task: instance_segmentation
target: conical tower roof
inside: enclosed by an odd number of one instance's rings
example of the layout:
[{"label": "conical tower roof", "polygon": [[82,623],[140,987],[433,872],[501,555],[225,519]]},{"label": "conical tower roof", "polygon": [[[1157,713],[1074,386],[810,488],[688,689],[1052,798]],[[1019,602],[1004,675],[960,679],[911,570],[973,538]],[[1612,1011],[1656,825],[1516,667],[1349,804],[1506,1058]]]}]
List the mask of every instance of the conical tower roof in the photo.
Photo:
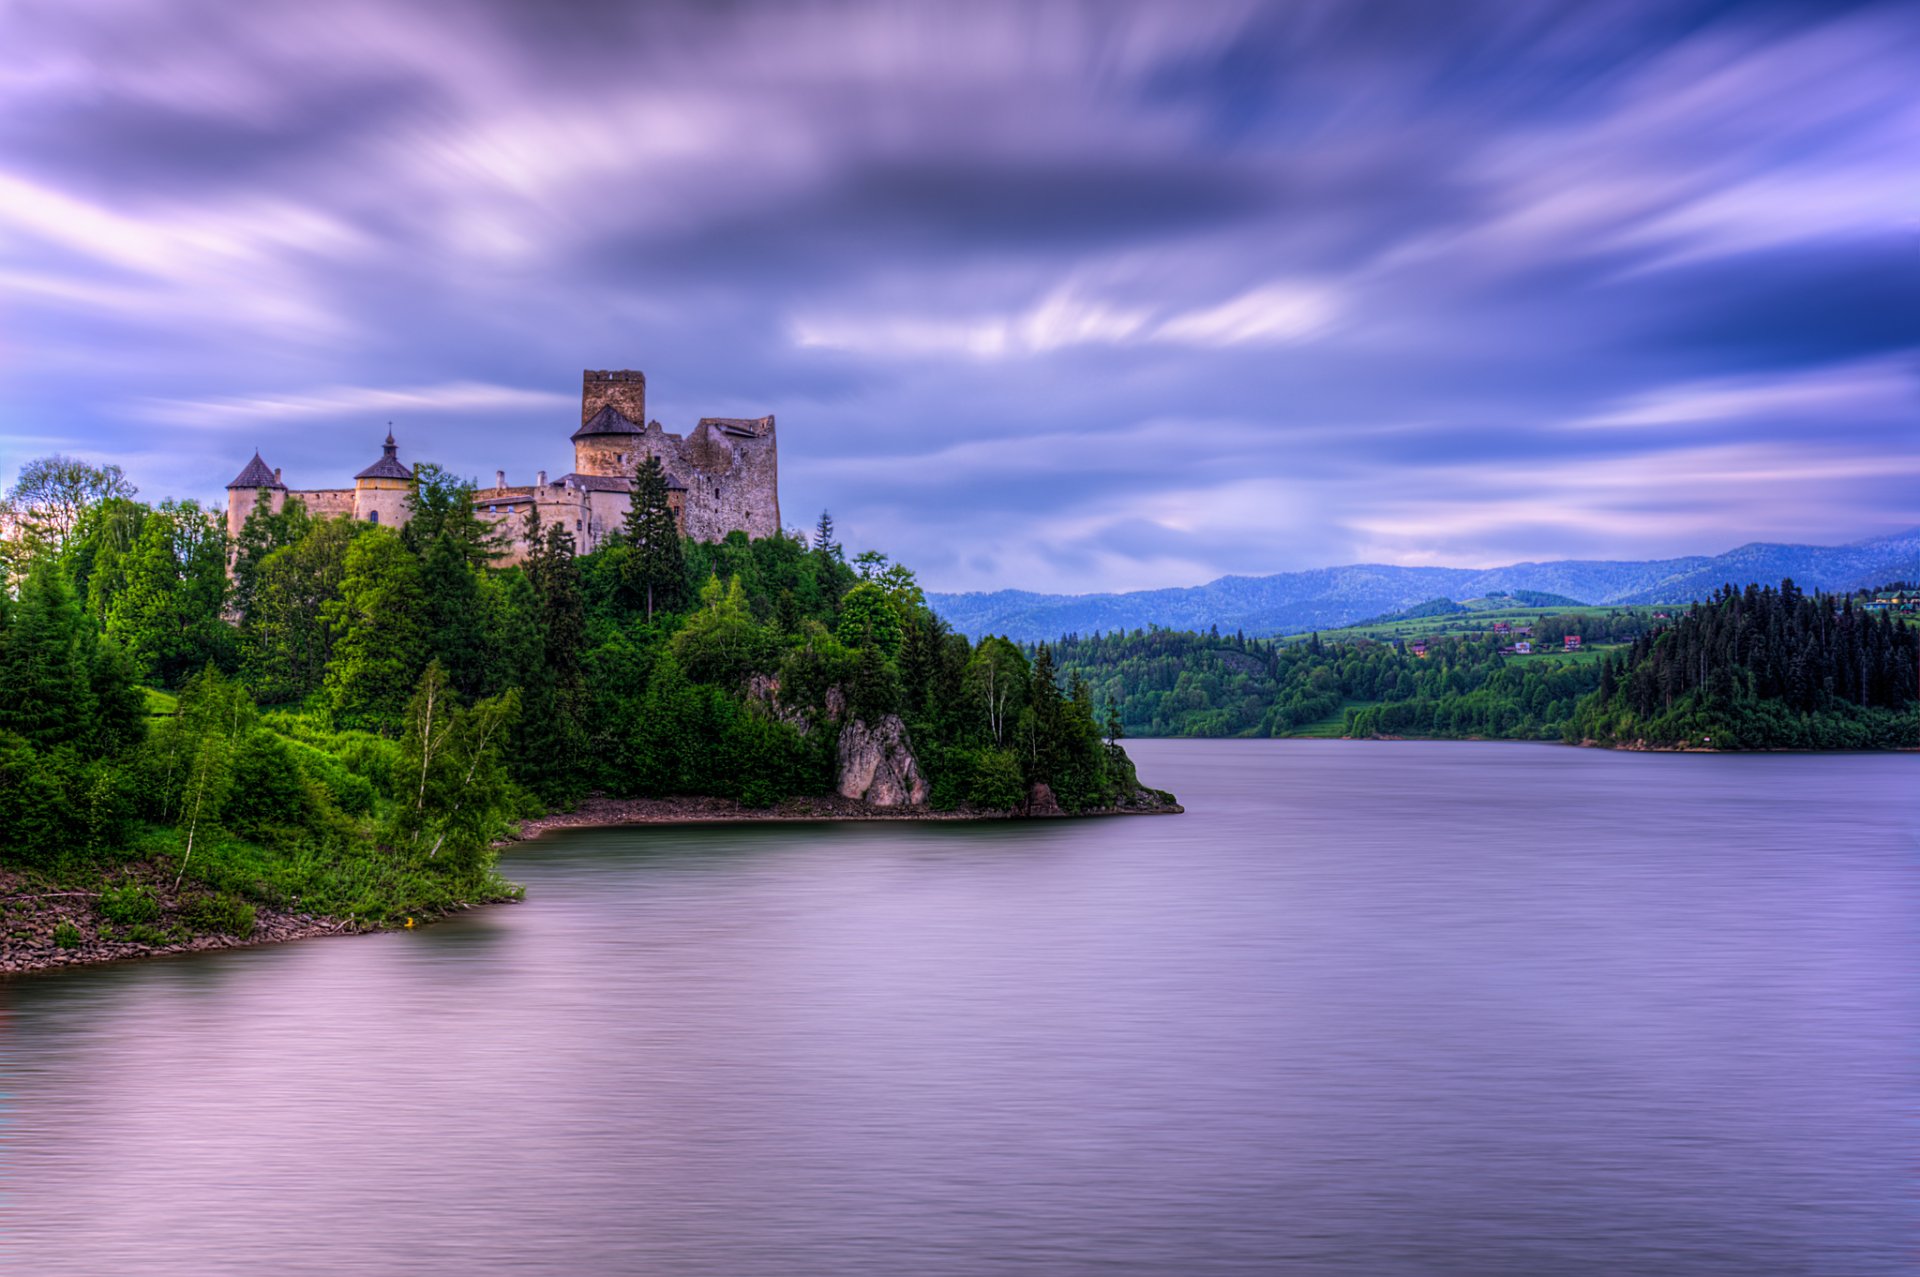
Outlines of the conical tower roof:
[{"label": "conical tower roof", "polygon": [[227,485],[227,489],[284,489],[285,485],[278,478],[275,471],[265,463],[257,449],[252,459],[242,471]]}]

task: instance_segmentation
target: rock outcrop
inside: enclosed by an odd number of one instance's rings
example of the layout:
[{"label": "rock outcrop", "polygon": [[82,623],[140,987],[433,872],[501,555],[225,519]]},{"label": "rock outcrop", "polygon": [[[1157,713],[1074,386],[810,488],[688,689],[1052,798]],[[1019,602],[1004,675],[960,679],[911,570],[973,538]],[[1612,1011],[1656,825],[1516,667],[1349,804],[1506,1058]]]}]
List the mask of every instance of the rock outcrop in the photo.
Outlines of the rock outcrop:
[{"label": "rock outcrop", "polygon": [[1057,817],[1066,815],[1049,785],[1044,782],[1034,782],[1025,801],[1015,809],[1015,814],[1030,818]]},{"label": "rock outcrop", "polygon": [[912,753],[905,725],[897,715],[887,715],[871,726],[859,720],[848,721],[841,730],[838,746],[839,779],[837,788],[840,795],[879,807],[920,806],[926,803],[929,789]]}]

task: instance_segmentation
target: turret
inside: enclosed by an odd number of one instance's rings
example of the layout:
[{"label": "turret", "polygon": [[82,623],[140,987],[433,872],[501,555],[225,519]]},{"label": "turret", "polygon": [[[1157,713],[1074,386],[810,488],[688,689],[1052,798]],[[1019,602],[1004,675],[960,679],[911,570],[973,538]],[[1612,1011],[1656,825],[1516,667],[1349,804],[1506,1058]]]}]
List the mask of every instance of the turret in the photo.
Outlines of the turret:
[{"label": "turret", "polygon": [[397,445],[390,427],[383,445],[382,457],[355,476],[354,518],[396,527],[404,524],[408,513],[406,499],[412,486],[413,474],[411,468],[397,460]]},{"label": "turret", "polygon": [[227,487],[228,499],[228,531],[231,536],[237,537],[249,516],[264,494],[270,511],[278,511],[284,503],[287,491],[278,470],[268,466],[257,449],[251,460]]}]

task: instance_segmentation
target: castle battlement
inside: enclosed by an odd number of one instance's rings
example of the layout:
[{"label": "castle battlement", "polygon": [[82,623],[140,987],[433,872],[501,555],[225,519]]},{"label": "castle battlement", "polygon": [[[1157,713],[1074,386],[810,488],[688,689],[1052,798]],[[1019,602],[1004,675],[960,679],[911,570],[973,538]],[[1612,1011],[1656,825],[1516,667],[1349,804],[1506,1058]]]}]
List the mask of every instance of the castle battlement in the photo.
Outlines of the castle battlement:
[{"label": "castle battlement", "polygon": [[[737,529],[757,539],[780,531],[775,417],[747,418],[702,417],[685,436],[669,433],[645,415],[645,374],[637,370],[583,370],[581,425],[573,434],[574,470],[550,481],[545,470],[530,484],[506,484],[504,471],[496,471],[494,485],[476,490],[475,505],[480,517],[500,527],[510,563],[524,557],[526,515],[537,508],[542,526],[562,525],[573,532],[579,552],[591,552],[622,526],[631,503],[631,479],[647,457],[659,457],[668,477],[669,499],[685,536],[716,542]],[[275,511],[296,496],[318,517],[347,517],[396,527],[405,524],[413,468],[398,459],[398,445],[390,429],[379,459],[356,475],[352,488],[291,490],[258,453],[228,486],[228,527],[235,537],[254,508],[264,501]]]}]

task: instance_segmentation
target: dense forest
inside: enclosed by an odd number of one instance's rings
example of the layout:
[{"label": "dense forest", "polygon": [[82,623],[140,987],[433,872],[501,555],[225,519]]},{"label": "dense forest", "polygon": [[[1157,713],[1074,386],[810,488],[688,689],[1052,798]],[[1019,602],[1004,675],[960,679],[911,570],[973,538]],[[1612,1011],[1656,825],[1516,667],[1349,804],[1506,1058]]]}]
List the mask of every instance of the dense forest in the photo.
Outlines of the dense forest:
[{"label": "dense forest", "polygon": [[[1371,641],[1324,642],[1317,636],[1296,642],[1149,629],[1087,638],[1069,635],[1054,647],[1060,667],[1082,679],[1128,735],[1143,736],[1287,736],[1315,730],[1317,734],[1558,739],[1578,700],[1599,686],[1599,670],[1593,658],[1502,654],[1503,640],[1490,635],[1432,640],[1420,657],[1403,644]],[[1569,633],[1590,644],[1618,643],[1643,632],[1650,621],[1645,613],[1545,615],[1531,623],[1535,645],[1558,648]]]},{"label": "dense forest", "polygon": [[[1138,736],[1266,736],[1313,735],[1557,740],[1666,747],[1763,748],[1890,748],[1920,744],[1920,718],[1914,714],[1919,632],[1885,612],[1865,611],[1854,598],[1803,594],[1788,581],[1779,587],[1728,589],[1671,619],[1641,609],[1545,616],[1531,622],[1533,654],[1508,652],[1506,638],[1489,634],[1433,638],[1416,649],[1402,642],[1249,640],[1242,636],[1155,630],[1063,639],[1053,650],[1060,667],[1081,679],[1127,734]],[[1568,633],[1581,636],[1585,652],[1564,655],[1561,642]]]},{"label": "dense forest", "polygon": [[1778,587],[1726,588],[1602,665],[1598,690],[1582,703],[1566,735],[1611,744],[1687,745],[1718,748],[1877,749],[1920,744],[1914,710],[1920,666],[1920,632],[1885,613],[1864,610],[1854,598],[1802,593],[1789,580]]},{"label": "dense forest", "polygon": [[509,567],[472,502],[473,485],[420,465],[403,528],[310,516],[296,498],[274,513],[263,501],[231,540],[222,516],[190,501],[143,504],[119,470],[50,457],[28,465],[10,498],[0,615],[0,869],[58,879],[162,865],[175,884],[198,883],[208,917],[242,918],[253,902],[373,921],[506,894],[491,848],[515,820],[601,792],[615,796],[720,796],[755,807],[834,791],[839,731],[898,716],[937,809],[1011,810],[1044,784],[1068,812],[1107,807],[1138,789],[1125,753],[1105,735],[1086,686],[1003,639],[972,645],[929,611],[912,572],[872,550],[848,559],[824,514],[814,536],[698,543],[679,537],[657,462],[640,470],[632,515],[611,545],[582,556],[566,527],[530,525],[526,561]]}]

